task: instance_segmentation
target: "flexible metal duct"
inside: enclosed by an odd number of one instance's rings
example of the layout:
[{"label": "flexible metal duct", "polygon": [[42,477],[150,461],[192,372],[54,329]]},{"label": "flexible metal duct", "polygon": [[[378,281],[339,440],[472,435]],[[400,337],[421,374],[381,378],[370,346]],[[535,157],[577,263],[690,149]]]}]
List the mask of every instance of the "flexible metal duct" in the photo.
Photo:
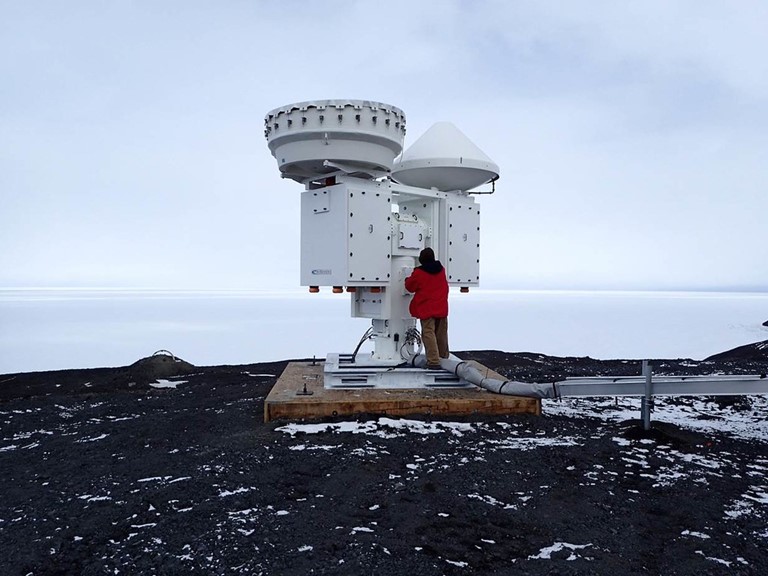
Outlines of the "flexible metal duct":
[{"label": "flexible metal duct", "polygon": [[[529,383],[485,377],[475,368],[465,361],[448,359],[441,359],[440,364],[443,369],[453,373],[458,377],[479,387],[498,394],[539,398],[555,398],[560,396],[556,383],[547,384]],[[426,355],[418,355],[411,362],[414,367],[427,367]]]}]

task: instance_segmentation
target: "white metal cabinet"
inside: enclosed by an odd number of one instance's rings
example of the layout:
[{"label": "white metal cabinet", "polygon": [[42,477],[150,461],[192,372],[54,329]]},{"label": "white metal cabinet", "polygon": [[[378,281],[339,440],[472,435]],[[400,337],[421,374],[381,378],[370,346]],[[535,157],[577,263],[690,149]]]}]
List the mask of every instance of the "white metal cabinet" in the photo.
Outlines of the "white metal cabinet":
[{"label": "white metal cabinet", "polygon": [[373,188],[355,187],[340,184],[301,193],[301,223],[302,233],[300,275],[301,284],[307,286],[328,286],[375,285],[388,282],[390,273],[391,219],[389,195],[384,191]]},{"label": "white metal cabinet", "polygon": [[442,261],[446,268],[449,284],[456,286],[479,286],[479,248],[480,216],[479,207],[470,196],[446,202],[445,211],[445,221],[447,225],[447,240],[446,253],[447,257],[443,257]]}]

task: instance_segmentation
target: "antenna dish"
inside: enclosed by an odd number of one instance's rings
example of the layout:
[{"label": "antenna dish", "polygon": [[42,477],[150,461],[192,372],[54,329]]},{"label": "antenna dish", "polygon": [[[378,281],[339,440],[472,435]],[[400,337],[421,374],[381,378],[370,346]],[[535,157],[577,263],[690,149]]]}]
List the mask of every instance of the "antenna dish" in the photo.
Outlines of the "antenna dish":
[{"label": "antenna dish", "polygon": [[402,152],[405,133],[405,116],[402,110],[387,104],[364,100],[319,100],[293,104],[274,109],[265,116],[265,135],[270,150],[283,176],[300,182],[342,170],[348,173],[370,177],[375,172],[390,172],[395,157]]},{"label": "antenna dish", "polygon": [[422,188],[435,188],[442,191],[469,190],[499,177],[499,167],[451,122],[437,122],[398,158],[392,170],[392,178],[402,184]]}]

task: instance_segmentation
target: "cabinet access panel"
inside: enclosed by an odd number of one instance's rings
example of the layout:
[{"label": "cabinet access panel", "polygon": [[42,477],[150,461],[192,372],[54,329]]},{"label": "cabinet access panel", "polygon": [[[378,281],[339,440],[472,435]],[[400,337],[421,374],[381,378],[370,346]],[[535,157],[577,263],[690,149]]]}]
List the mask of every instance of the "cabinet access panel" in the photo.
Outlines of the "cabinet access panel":
[{"label": "cabinet access panel", "polygon": [[390,254],[392,226],[391,204],[389,194],[377,186],[349,186],[345,183],[323,188],[305,191],[301,198],[301,220],[302,234],[300,274],[302,286],[340,286],[381,285],[388,282],[390,273]]}]

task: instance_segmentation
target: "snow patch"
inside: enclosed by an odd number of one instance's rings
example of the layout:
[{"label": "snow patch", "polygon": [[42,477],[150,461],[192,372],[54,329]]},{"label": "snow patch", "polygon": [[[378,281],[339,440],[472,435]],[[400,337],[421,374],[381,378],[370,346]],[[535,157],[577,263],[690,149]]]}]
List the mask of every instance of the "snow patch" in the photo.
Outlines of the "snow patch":
[{"label": "snow patch", "polygon": [[174,389],[180,384],[184,384],[188,382],[188,380],[182,380],[172,381],[163,379],[159,379],[155,382],[150,384],[151,387],[156,388],[169,388]]},{"label": "snow patch", "polygon": [[276,430],[294,436],[299,433],[307,434],[334,433],[368,434],[384,438],[394,438],[407,433],[411,433],[427,435],[432,434],[450,433],[456,436],[462,436],[466,433],[474,432],[478,425],[471,423],[447,422],[426,422],[404,419],[395,419],[382,417],[375,421],[326,423],[310,424],[290,424],[276,428]]},{"label": "snow patch", "polygon": [[53,435],[53,432],[45,430],[40,429],[32,431],[22,432],[17,433],[9,439],[12,441],[16,441],[30,438],[32,435],[36,434]]},{"label": "snow patch", "polygon": [[515,437],[498,440],[487,440],[485,443],[500,449],[504,449],[524,451],[545,447],[570,446],[576,446],[580,444],[575,438],[571,437],[550,438],[546,437]]},{"label": "snow patch", "polygon": [[565,542],[556,542],[552,545],[541,549],[537,555],[528,556],[528,559],[551,559],[551,555],[562,550],[567,549],[572,551],[567,560],[571,561],[579,558],[573,551],[587,548],[592,546],[592,544],[578,545]]},{"label": "snow patch", "polygon": [[88,438],[84,438],[76,441],[78,443],[94,442],[95,441],[101,440],[109,436],[110,435],[105,433],[95,437]]},{"label": "snow patch", "polygon": [[[741,439],[755,439],[768,443],[768,420],[763,416],[768,410],[768,395],[748,395],[752,410],[736,410],[728,408],[721,408],[713,402],[703,397],[655,397],[652,420],[670,422],[682,427],[702,432],[722,432]],[[580,398],[542,399],[542,411],[544,415],[558,415],[577,418],[595,418],[606,421],[618,422],[640,418],[640,398],[617,397],[596,397],[591,399]],[[715,419],[701,419],[702,414],[720,416]],[[614,439],[621,445],[629,441],[622,439]]]},{"label": "snow patch", "polygon": [[707,560],[722,564],[728,567],[730,567],[733,562],[718,558],[709,556],[706,556],[703,551],[699,550],[696,550],[696,553],[702,556]]},{"label": "snow patch", "polygon": [[237,494],[244,493],[251,491],[254,488],[248,487],[242,487],[229,491],[225,490],[218,493],[219,497],[226,497]]},{"label": "snow patch", "polygon": [[764,486],[758,487],[751,487],[750,490],[755,493],[753,495],[748,493],[743,496],[750,500],[763,504],[768,504],[768,492],[762,490],[768,489],[768,487]]},{"label": "snow patch", "polygon": [[698,538],[703,539],[709,539],[712,537],[704,533],[687,530],[684,530],[684,531],[680,533],[685,536],[689,536]]},{"label": "snow patch", "polygon": [[299,444],[294,446],[289,447],[289,450],[296,451],[316,451],[320,450],[329,451],[337,449],[341,447],[340,445],[315,445]]},{"label": "snow patch", "polygon": [[493,506],[499,506],[505,509],[518,509],[515,505],[502,502],[489,495],[482,495],[475,493],[471,494],[467,494],[467,498],[480,500],[480,501]]}]

